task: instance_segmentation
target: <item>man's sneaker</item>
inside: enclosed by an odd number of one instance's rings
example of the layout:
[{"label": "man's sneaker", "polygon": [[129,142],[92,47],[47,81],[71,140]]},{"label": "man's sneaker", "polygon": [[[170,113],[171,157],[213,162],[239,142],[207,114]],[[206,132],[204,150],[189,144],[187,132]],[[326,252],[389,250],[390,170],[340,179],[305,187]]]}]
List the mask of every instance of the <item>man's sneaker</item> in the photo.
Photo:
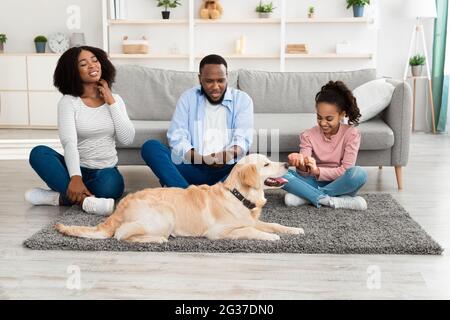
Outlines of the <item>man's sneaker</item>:
[{"label": "man's sneaker", "polygon": [[26,201],[33,205],[49,205],[58,206],[59,204],[59,198],[60,194],[57,192],[52,190],[48,190],[40,188],[34,188],[25,192],[24,196]]},{"label": "man's sneaker", "polygon": [[86,197],[83,202],[82,207],[82,208],[85,212],[90,213],[101,215],[109,215],[113,212],[114,208],[114,199],[101,198],[97,198],[92,196],[90,197]]},{"label": "man's sneaker", "polygon": [[288,206],[300,206],[305,204],[309,202],[308,201],[302,198],[290,193],[287,193],[285,196],[284,201],[287,207]]},{"label": "man's sneaker", "polygon": [[330,206],[336,209],[341,208],[345,209],[360,210],[366,210],[367,208],[367,203],[365,199],[360,196],[342,196],[338,197],[330,197]]}]

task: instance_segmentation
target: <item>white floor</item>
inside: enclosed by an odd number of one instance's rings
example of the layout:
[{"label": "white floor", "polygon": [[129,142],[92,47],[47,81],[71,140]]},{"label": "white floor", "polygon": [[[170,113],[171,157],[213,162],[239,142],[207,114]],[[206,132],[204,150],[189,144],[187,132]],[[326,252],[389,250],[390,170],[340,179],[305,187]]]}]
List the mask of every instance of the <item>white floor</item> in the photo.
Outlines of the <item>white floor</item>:
[{"label": "white floor", "polygon": [[[34,251],[22,248],[22,241],[53,220],[65,208],[51,207],[31,207],[23,201],[23,192],[31,186],[44,186],[25,160],[0,160],[0,298],[74,299],[89,298],[199,299],[370,299],[394,298],[409,299],[450,298],[450,260],[448,252],[450,244],[450,139],[447,135],[413,134],[410,162],[404,170],[404,191],[398,192],[393,168],[368,168],[369,180],[362,191],[389,192],[409,211],[411,215],[428,233],[446,249],[442,256],[384,255],[313,255],[291,254],[216,254],[186,253]],[[147,167],[120,167],[125,177],[127,190],[132,191],[151,186],[157,186],[157,181]],[[10,138],[11,134],[0,131],[0,139]],[[17,132],[13,138],[29,139]]]}]

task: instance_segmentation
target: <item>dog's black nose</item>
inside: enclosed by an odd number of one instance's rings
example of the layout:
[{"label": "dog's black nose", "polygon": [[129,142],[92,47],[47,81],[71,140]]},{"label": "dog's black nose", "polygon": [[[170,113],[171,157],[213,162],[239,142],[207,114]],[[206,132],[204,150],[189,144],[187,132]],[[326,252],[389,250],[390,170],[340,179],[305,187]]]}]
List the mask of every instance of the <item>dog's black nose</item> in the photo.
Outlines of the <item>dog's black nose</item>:
[{"label": "dog's black nose", "polygon": [[285,162],[284,165],[284,166],[287,170],[289,168],[289,164]]}]

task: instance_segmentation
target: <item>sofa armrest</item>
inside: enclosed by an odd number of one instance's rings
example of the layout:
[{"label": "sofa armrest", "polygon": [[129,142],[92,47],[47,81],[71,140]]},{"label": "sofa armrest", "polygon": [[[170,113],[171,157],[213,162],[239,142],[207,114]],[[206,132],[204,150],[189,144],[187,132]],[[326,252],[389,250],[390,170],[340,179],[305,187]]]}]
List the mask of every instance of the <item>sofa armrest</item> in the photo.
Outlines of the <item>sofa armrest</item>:
[{"label": "sofa armrest", "polygon": [[387,81],[395,86],[395,88],[390,105],[386,108],[382,114],[382,118],[393,131],[394,133],[394,143],[391,154],[391,166],[406,166],[408,162],[412,123],[412,98],[411,87],[406,81],[402,81],[387,79]]}]

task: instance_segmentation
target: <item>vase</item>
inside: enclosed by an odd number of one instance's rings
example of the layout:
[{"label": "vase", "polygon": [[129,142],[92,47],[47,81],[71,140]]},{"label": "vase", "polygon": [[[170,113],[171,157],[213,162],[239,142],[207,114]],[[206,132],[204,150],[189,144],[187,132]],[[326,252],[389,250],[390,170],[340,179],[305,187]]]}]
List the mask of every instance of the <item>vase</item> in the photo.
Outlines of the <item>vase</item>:
[{"label": "vase", "polygon": [[417,77],[421,76],[422,72],[422,70],[423,66],[421,65],[414,65],[416,66],[411,66],[411,73],[413,77]]},{"label": "vase", "polygon": [[163,11],[161,12],[162,14],[162,18],[165,19],[169,19],[170,17],[170,11]]},{"label": "vase", "polygon": [[72,33],[70,37],[70,47],[77,47],[85,45],[85,37],[84,33]]},{"label": "vase", "polygon": [[269,18],[271,17],[271,13],[269,12],[259,12],[259,18]]},{"label": "vase", "polygon": [[46,43],[47,42],[35,42],[35,46],[37,54],[38,53],[45,53]]},{"label": "vase", "polygon": [[354,17],[363,17],[364,13],[364,6],[358,5],[354,5],[353,8]]}]

